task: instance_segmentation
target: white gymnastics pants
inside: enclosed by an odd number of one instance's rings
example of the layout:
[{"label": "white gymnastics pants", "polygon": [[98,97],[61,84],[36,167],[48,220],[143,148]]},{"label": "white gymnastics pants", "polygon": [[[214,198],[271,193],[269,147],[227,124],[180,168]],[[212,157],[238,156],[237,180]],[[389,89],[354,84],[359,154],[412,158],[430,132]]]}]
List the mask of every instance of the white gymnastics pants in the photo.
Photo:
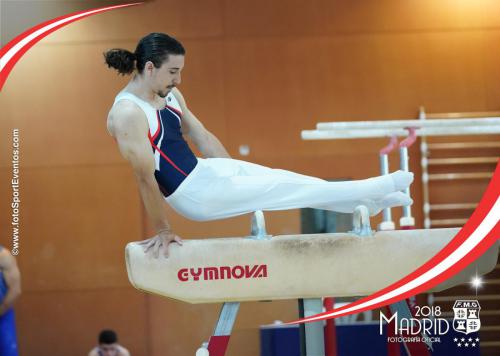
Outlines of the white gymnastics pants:
[{"label": "white gymnastics pants", "polygon": [[[353,181],[329,182],[318,178],[307,176],[284,170],[270,168],[244,161],[225,158],[198,158],[198,164],[176,190],[173,194],[165,198],[168,204],[180,214],[190,219],[200,221],[223,219],[260,210],[283,210],[309,207],[349,213],[353,211],[356,206],[367,202],[380,200],[384,195],[394,192],[394,187],[390,180],[375,178]],[[379,213],[380,209],[376,207],[369,208],[371,214]]]}]

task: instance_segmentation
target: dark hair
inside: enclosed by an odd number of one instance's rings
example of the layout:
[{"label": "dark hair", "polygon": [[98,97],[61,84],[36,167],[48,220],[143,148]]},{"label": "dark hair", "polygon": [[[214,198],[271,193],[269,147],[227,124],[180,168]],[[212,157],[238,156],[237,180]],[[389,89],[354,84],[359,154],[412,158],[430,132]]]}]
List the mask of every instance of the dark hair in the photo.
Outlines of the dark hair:
[{"label": "dark hair", "polygon": [[185,50],[181,43],[174,38],[164,33],[151,33],[141,39],[138,44],[134,53],[124,49],[115,48],[111,49],[104,53],[105,61],[108,67],[116,69],[119,73],[123,75],[132,73],[135,68],[139,73],[143,72],[146,62],[151,61],[157,69],[161,67],[162,63],[167,59],[170,54],[177,55],[185,55]]},{"label": "dark hair", "polygon": [[117,334],[112,330],[102,330],[99,335],[98,340],[99,344],[112,344],[117,342],[118,341]]}]

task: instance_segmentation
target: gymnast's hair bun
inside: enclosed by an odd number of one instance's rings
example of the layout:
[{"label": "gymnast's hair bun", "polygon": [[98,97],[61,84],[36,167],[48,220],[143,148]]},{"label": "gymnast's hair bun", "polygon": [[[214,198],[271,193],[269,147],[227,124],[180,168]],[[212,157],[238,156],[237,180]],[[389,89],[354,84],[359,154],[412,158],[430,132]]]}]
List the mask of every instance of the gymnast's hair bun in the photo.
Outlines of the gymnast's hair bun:
[{"label": "gymnast's hair bun", "polygon": [[131,74],[134,70],[136,57],[134,53],[124,49],[119,49],[115,48],[108,51],[104,53],[105,61],[109,68],[113,68],[117,70],[120,74],[125,75]]}]

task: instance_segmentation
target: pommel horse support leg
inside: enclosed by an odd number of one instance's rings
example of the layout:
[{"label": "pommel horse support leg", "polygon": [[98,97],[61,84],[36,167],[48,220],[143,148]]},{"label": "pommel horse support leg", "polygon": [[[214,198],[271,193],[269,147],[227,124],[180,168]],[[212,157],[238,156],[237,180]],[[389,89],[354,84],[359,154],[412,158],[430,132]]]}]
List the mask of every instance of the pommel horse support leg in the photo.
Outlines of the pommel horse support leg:
[{"label": "pommel horse support leg", "polygon": [[[236,302],[225,302],[222,307],[214,332],[208,343],[203,343],[202,347],[197,350],[196,356],[224,356],[228,346],[231,332],[238,313],[240,303]],[[252,217],[251,232],[251,238],[258,240],[266,239],[270,238],[266,231],[264,215],[262,211],[256,211]]]},{"label": "pommel horse support leg", "polygon": [[[357,224],[358,232],[296,235],[287,235],[259,238],[239,237],[196,240],[185,240],[183,246],[172,245],[170,257],[154,259],[145,255],[141,246],[136,241],[126,245],[126,262],[129,279],[134,288],[189,303],[218,303],[309,298],[366,296],[386,287],[412,272],[435,255],[454,238],[460,228],[421,230],[379,231],[370,236],[361,236],[357,234],[367,229]],[[473,274],[483,275],[493,270],[497,262],[499,241],[494,246],[459,274],[433,289],[439,291],[467,282]]]}]

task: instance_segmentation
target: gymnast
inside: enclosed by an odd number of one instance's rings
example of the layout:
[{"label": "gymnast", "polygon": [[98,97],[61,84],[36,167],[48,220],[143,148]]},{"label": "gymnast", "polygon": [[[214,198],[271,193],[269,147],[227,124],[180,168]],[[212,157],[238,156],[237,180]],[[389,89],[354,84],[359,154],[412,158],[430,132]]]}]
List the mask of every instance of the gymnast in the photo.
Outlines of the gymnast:
[{"label": "gymnast", "polygon": [[[133,74],[132,78],[116,97],[108,115],[107,124],[108,133],[116,140],[120,153],[132,166],[144,206],[156,232],[155,236],[143,242],[145,251],[157,258],[161,252],[168,258],[169,243],[182,244],[182,239],[173,232],[164,212],[165,201],[181,215],[196,221],[223,219],[259,210],[282,210],[308,207],[350,213],[359,205],[367,206],[371,215],[376,215],[384,208],[412,205],[412,199],[401,191],[407,188],[413,180],[413,173],[397,171],[388,175],[353,181],[332,182],[279,169],[274,169],[232,158],[218,139],[208,131],[187,106],[184,98],[177,87],[181,82],[181,72],[184,66],[185,49],[179,41],[163,33],[151,33],[141,39],[134,52],[117,48],[108,50],[104,55],[106,64],[124,75]],[[205,158],[196,157],[183,137],[188,137]]]}]

